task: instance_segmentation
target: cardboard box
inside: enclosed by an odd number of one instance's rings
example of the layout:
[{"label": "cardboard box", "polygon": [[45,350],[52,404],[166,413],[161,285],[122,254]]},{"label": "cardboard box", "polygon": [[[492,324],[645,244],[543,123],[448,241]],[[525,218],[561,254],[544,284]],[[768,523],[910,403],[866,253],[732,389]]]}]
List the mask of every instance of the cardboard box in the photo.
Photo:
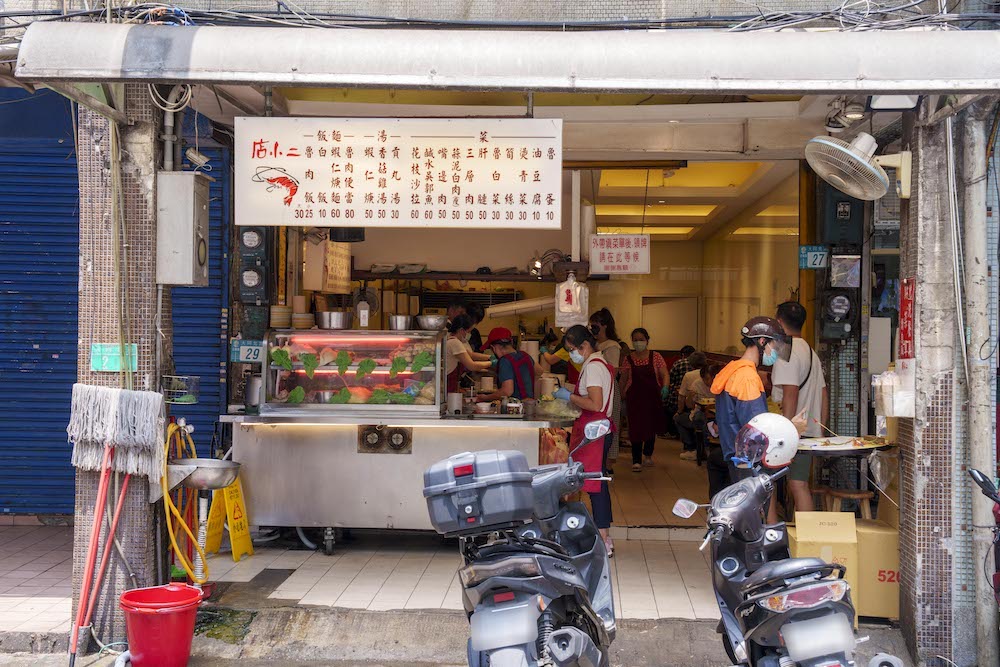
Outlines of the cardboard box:
[{"label": "cardboard box", "polygon": [[900,476],[897,472],[897,474],[885,490],[885,493],[879,499],[877,514],[876,518],[887,526],[898,529],[899,525],[899,511],[898,507],[900,500],[899,482]]},{"label": "cardboard box", "polygon": [[876,617],[888,619],[899,619],[899,538],[898,529],[881,521],[859,520],[857,524],[857,537],[859,561],[859,569],[854,598],[855,607],[860,616]]},{"label": "cardboard box", "polygon": [[844,565],[847,569],[845,578],[851,588],[852,598],[857,606],[857,588],[859,580],[859,561],[856,522],[854,514],[846,512],[795,512],[796,526],[788,529],[790,553],[793,558],[814,557],[830,563]]}]

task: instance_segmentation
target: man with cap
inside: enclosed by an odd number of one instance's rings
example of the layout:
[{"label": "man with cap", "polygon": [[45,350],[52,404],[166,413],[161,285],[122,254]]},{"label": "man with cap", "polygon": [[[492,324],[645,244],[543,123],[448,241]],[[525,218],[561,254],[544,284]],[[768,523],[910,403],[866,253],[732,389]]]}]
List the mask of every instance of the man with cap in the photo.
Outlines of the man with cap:
[{"label": "man with cap", "polygon": [[515,349],[512,332],[508,328],[498,327],[491,330],[482,351],[491,350],[498,360],[496,367],[499,387],[493,392],[479,395],[478,401],[487,402],[509,397],[521,400],[534,398],[534,387],[535,373],[533,360],[526,352]]}]

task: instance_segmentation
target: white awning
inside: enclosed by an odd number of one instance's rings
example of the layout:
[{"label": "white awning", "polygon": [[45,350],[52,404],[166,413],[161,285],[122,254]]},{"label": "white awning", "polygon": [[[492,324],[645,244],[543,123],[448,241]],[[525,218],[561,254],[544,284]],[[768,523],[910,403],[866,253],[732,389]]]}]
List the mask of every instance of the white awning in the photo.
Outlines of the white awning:
[{"label": "white awning", "polygon": [[663,93],[916,93],[987,92],[1000,90],[1000,31],[775,32],[731,33],[707,30],[566,32],[402,29],[322,29],[246,27],[176,27],[118,24],[45,22],[31,24],[23,37],[15,74],[26,81],[206,83],[259,84],[279,86],[311,86],[534,91],[635,91]]}]

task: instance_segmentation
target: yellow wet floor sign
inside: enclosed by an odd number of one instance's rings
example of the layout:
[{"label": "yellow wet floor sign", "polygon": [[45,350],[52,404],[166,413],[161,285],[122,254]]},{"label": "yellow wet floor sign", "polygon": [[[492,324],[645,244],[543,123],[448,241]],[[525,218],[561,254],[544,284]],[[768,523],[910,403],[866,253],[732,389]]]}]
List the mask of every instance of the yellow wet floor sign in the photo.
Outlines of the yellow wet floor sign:
[{"label": "yellow wet floor sign", "polygon": [[209,516],[206,544],[206,553],[214,553],[218,551],[221,545],[223,530],[223,523],[228,523],[232,548],[232,554],[234,561],[239,561],[243,555],[253,555],[253,546],[249,531],[246,508],[243,497],[240,479],[238,477],[232,484],[224,489],[215,492]]}]

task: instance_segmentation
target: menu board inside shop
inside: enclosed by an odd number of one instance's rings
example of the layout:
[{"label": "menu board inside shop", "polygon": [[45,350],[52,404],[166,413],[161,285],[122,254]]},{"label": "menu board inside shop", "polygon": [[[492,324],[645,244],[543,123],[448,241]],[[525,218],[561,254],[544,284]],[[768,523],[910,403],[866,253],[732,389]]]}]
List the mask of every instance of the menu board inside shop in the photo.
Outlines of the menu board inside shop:
[{"label": "menu board inside shop", "polygon": [[558,119],[381,119],[272,117],[238,117],[235,121],[235,217],[239,226],[512,228],[519,229],[560,229],[561,223],[562,157],[562,121]]}]

